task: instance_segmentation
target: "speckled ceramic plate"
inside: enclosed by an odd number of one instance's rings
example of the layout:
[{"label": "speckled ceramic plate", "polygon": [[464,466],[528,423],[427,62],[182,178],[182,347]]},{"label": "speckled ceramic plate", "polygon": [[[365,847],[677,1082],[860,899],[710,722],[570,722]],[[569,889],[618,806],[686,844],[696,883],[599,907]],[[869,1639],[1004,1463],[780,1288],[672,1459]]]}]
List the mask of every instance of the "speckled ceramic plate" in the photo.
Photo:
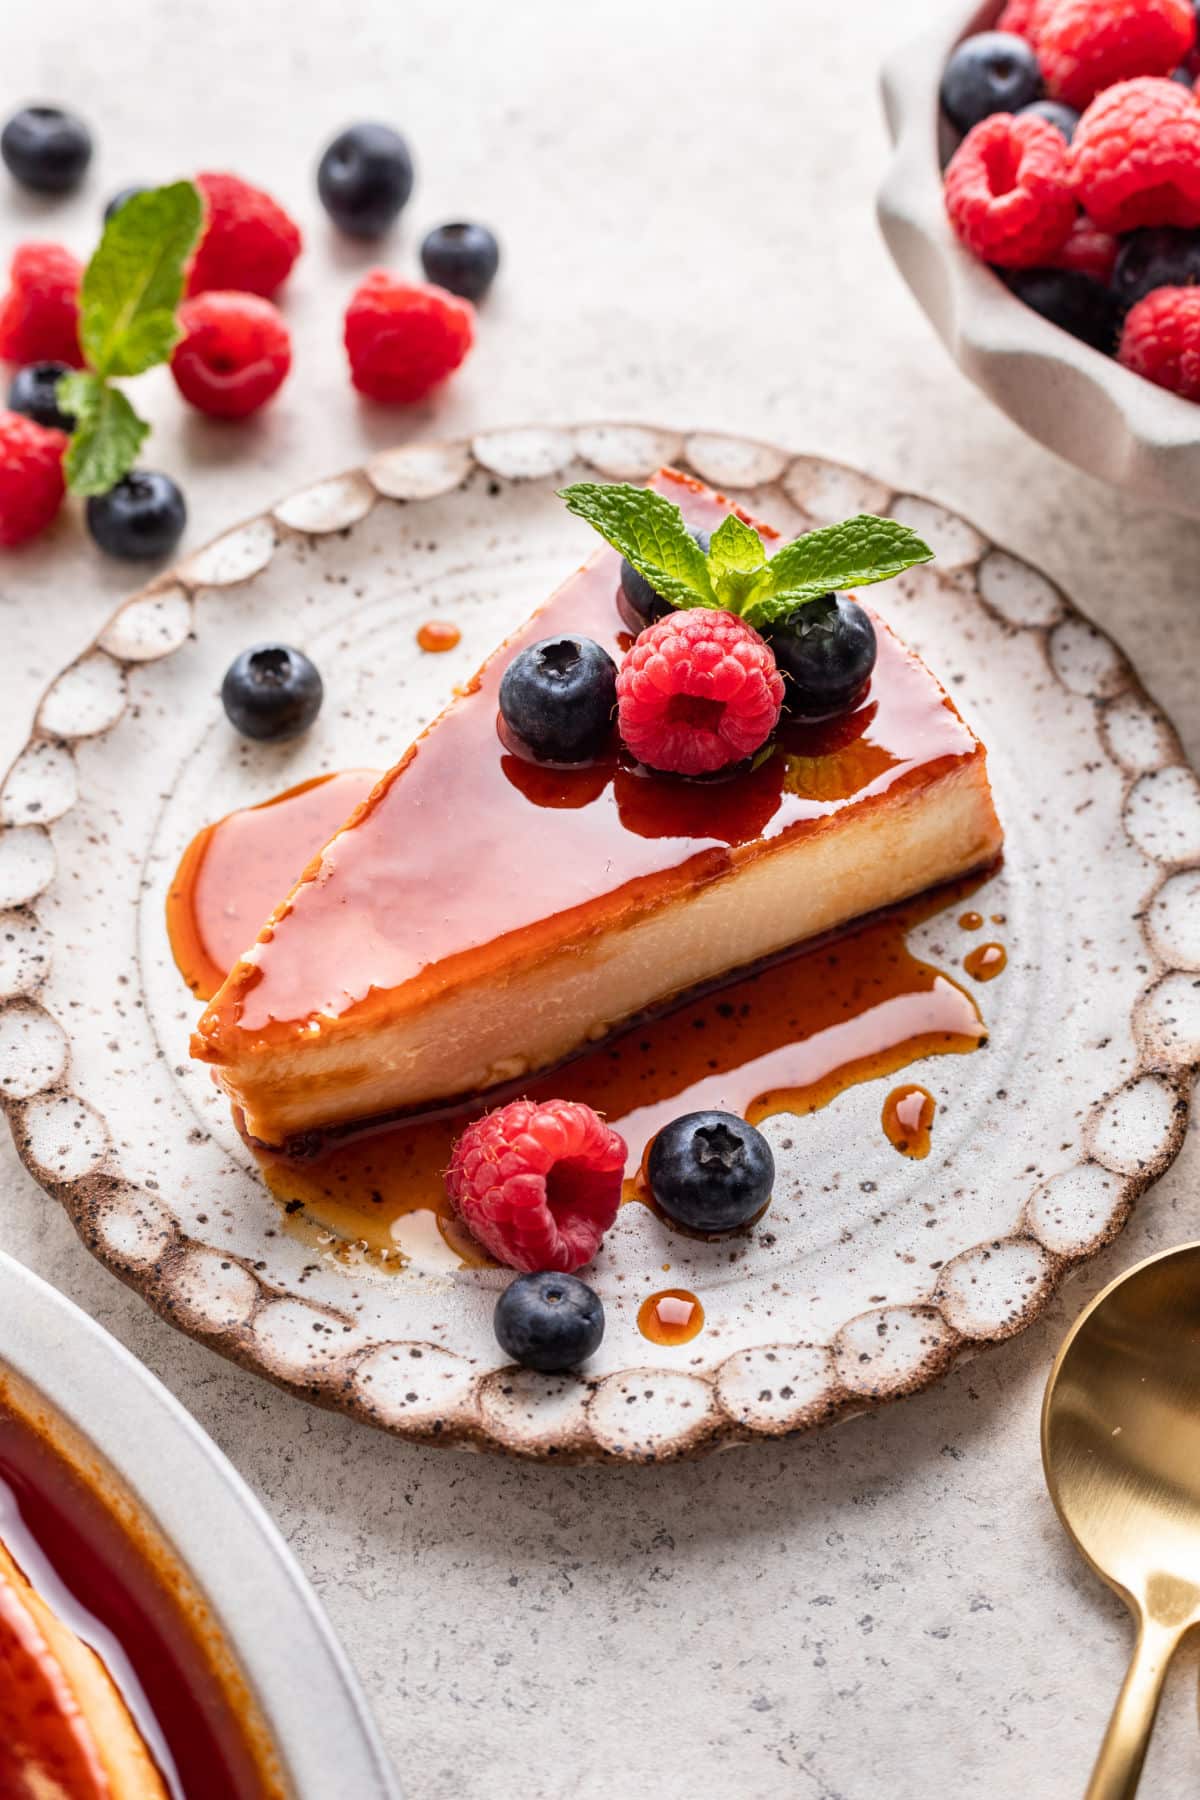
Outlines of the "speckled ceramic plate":
[{"label": "speckled ceramic plate", "polygon": [[[1171,1161],[1182,1139],[1200,1034],[1200,785],[1121,652],[1039,573],[991,545],[963,520],[841,467],[723,436],[602,425],[500,432],[463,444],[409,446],[298,494],[220,539],[127,603],[43,697],[33,736],[0,791],[0,1085],[18,1148],[32,1173],[68,1210],[87,1246],[178,1327],[300,1394],[406,1436],[557,1458],[652,1460],[811,1427],[926,1386],[962,1352],[1013,1335],[1039,1313],[1065,1271],[1113,1238],[1135,1198]],[[897,1156],[880,1133],[881,1085],[857,1085],[815,1115],[767,1121],[780,1169],[770,1228],[731,1248],[674,1238],[645,1207],[626,1207],[592,1272],[609,1315],[605,1344],[584,1376],[548,1379],[504,1368],[489,1323],[502,1272],[417,1266],[388,1274],[365,1258],[324,1253],[286,1230],[205,1071],[186,1057],[196,1007],[175,973],[163,935],[163,897],[180,852],[201,822],[325,769],[388,764],[494,645],[587,553],[591,534],[554,499],[554,488],[588,473],[636,480],[670,459],[792,532],[861,509],[892,512],[929,537],[939,561],[879,591],[881,608],[941,675],[989,746],[1007,861],[972,904],[1003,916],[1009,967],[986,991],[987,1050],[913,1067],[940,1104],[934,1154],[920,1164]],[[297,746],[250,746],[229,732],[216,697],[224,666],[245,643],[278,634],[310,648],[330,694],[314,732]],[[704,1299],[708,1325],[689,1345],[660,1349],[637,1332],[637,1304],[663,1282],[662,1263]],[[965,948],[951,914],[917,928],[913,947],[952,970]],[[440,611],[463,629],[458,650],[435,658],[414,653],[414,628]]]}]

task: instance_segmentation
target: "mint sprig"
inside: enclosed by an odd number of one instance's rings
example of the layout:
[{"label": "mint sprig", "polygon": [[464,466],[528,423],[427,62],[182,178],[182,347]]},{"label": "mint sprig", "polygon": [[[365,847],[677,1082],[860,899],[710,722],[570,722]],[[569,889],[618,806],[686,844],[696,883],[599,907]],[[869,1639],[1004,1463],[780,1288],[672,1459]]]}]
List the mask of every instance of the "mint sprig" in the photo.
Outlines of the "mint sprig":
[{"label": "mint sprig", "polygon": [[626,484],[579,483],[560,491],[570,511],[587,520],[674,607],[717,607],[739,614],[756,627],[771,624],[829,593],[873,585],[933,559],[933,551],[914,530],[892,519],[865,514],[808,533],[787,544],[769,559],[759,534],[732,513],[714,533],[706,556],[685,526],[680,508],[655,491]]},{"label": "mint sprig", "polygon": [[80,294],[80,341],[87,368],[61,378],[56,396],[60,409],[76,422],[63,466],[70,491],[83,496],[104,494],[130,470],[150,429],[120,390],[112,385],[113,378],[135,376],[168,359],[180,335],[177,319],[187,263],[203,224],[203,203],[195,184],[184,181],[131,196],[110,220],[83,276]]}]

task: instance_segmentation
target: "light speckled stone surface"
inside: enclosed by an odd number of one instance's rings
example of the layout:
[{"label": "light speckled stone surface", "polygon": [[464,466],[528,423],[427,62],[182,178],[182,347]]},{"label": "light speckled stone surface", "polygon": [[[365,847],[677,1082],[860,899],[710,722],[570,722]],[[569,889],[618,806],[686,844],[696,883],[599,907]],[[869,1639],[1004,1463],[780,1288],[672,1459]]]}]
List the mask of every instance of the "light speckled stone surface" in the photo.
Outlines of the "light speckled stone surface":
[{"label": "light speckled stone surface", "polygon": [[[480,0],[357,0],[154,8],[113,0],[101,43],[83,0],[61,0],[50,22],[26,11],[7,42],[3,103],[45,94],[85,106],[101,145],[86,193],[56,211],[0,195],[0,251],[37,232],[86,248],[103,195],[127,182],[206,165],[234,166],[274,187],[303,217],[311,245],[286,302],[297,339],[297,374],[270,416],[241,434],[180,417],[167,383],[145,380],[157,461],[184,474],[194,517],[188,548],[274,500],[407,437],[482,432],[520,420],[622,417],[759,436],[847,460],[950,505],[1062,582],[1124,645],[1200,756],[1195,578],[1200,529],[1133,508],[1024,441],[955,371],[888,265],[871,218],[872,187],[883,153],[873,68],[889,42],[933,16],[936,0],[866,1],[831,20],[817,0],[745,0],[733,24],[716,0],[617,0],[593,10],[535,0],[501,15]],[[956,1371],[933,1393],[811,1439],[661,1472],[540,1469],[420,1452],[303,1407],[171,1333],[85,1255],[63,1218],[1,1150],[0,1239],[137,1350],[217,1438],[279,1519],[355,1658],[412,1794],[420,1800],[605,1800],[613,1793],[861,1800],[1027,1792],[1053,1800],[1079,1793],[1129,1646],[1124,1614],[1064,1541],[1040,1482],[1036,1412],[1053,1349],[1083,1299],[1138,1255],[1200,1233],[1195,1137],[1120,1240],[1021,1338]],[[421,229],[464,211],[495,222],[509,257],[471,364],[444,401],[412,418],[360,408],[344,384],[337,338],[340,299],[375,255],[335,244],[310,199],[308,170],[326,130],[373,113],[405,124],[421,158],[420,188],[387,260],[412,270]],[[79,649],[135,580],[93,557],[76,525],[64,520],[44,545],[0,563],[0,761],[19,748],[43,683]],[[1146,1793],[1183,1800],[1200,1777],[1195,1655],[1180,1660],[1146,1775]]]}]

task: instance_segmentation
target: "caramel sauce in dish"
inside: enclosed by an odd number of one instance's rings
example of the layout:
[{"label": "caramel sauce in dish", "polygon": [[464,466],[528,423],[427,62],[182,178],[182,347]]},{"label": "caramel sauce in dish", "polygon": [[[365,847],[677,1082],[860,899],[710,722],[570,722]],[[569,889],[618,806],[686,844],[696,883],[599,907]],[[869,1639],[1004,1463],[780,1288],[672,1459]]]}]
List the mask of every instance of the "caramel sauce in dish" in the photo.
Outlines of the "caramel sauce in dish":
[{"label": "caramel sauce in dish", "polygon": [[[756,1124],[775,1113],[810,1114],[858,1083],[887,1077],[925,1056],[968,1053],[984,1042],[987,1032],[976,1001],[956,980],[909,950],[907,936],[917,925],[956,904],[976,883],[969,880],[930,893],[822,942],[812,944],[624,1031],[559,1068],[524,1081],[514,1090],[535,1099],[567,1094],[601,1112],[629,1144],[625,1199],[649,1202],[641,1168],[650,1141],[665,1124],[686,1111],[733,1110]],[[312,1157],[291,1157],[254,1145],[266,1183],[291,1217],[302,1217],[344,1244],[359,1243],[391,1264],[452,1269],[490,1261],[461,1226],[445,1193],[443,1178],[456,1137],[485,1106],[500,1104],[512,1094],[497,1091],[436,1113],[377,1125],[327,1140]],[[272,862],[302,866],[313,849],[304,810],[269,803],[236,813],[194,841],[220,844],[226,826],[239,854],[221,864],[230,889],[203,878],[208,862],[189,849],[171,890],[168,917],[176,959],[188,984],[197,987],[196,945],[209,956],[231,906],[241,917],[252,902],[237,890],[243,876],[256,897],[262,893],[261,861],[254,842],[260,832]],[[363,785],[370,775],[355,771],[343,780]],[[551,779],[560,772],[531,771]]]},{"label": "caramel sauce in dish", "polygon": [[931,1146],[932,1127],[936,1113],[936,1101],[927,1089],[917,1084],[904,1084],[892,1090],[885,1100],[882,1112],[882,1123],[885,1136],[899,1153],[915,1160],[922,1160],[928,1156]]},{"label": "caramel sauce in dish", "polygon": [[649,1295],[638,1310],[638,1328],[643,1336],[660,1346],[673,1347],[690,1342],[702,1331],[705,1319],[704,1310],[697,1296],[684,1289],[672,1289]]},{"label": "caramel sauce in dish", "polygon": [[990,981],[1002,973],[1007,963],[1007,953],[1003,945],[996,942],[989,942],[974,947],[964,959],[963,966],[967,973],[978,981]]},{"label": "caramel sauce in dish", "polygon": [[461,640],[461,630],[450,622],[439,620],[431,620],[422,625],[416,633],[416,640],[419,648],[426,653],[435,654],[445,653],[455,648]]}]

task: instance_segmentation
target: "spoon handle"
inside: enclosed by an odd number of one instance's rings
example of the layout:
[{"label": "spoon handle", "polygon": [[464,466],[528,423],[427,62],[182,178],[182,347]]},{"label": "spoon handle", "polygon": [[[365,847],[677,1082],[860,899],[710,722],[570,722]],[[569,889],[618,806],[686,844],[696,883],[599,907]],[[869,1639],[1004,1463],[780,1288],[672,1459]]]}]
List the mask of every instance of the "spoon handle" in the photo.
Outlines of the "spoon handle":
[{"label": "spoon handle", "polygon": [[1144,1618],[1140,1622],[1136,1645],[1086,1792],[1086,1800],[1131,1800],[1136,1793],[1166,1673],[1181,1636],[1180,1628]]}]

